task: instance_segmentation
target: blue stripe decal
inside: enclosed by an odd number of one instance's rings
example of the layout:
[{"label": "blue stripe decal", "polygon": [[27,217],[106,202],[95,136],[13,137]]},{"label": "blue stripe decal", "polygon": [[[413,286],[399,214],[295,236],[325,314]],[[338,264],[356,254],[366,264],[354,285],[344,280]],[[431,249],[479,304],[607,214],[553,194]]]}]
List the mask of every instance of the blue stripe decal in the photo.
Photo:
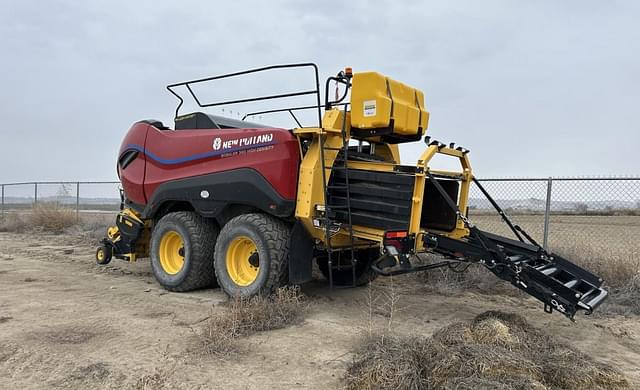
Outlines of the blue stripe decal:
[{"label": "blue stripe decal", "polygon": [[164,165],[170,165],[179,164],[192,161],[214,157],[229,153],[268,146],[276,144],[276,142],[268,142],[264,143],[233,148],[196,154],[189,156],[172,159],[165,159],[156,155],[150,151],[136,144],[130,144],[126,145],[125,152],[129,150],[134,150],[143,153],[155,161]]}]

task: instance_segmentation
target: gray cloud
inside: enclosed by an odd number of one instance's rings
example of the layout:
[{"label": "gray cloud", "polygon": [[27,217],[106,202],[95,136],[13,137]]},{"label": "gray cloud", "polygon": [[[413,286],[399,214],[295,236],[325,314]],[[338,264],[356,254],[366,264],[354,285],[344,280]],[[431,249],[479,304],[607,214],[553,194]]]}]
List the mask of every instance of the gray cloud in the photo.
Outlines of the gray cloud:
[{"label": "gray cloud", "polygon": [[[123,134],[138,119],[153,117],[169,122],[176,102],[163,88],[173,81],[281,62],[317,61],[325,77],[348,65],[357,70],[376,70],[423,89],[432,115],[430,135],[446,141],[454,141],[471,148],[475,171],[480,176],[618,174],[638,174],[633,157],[640,143],[636,106],[640,100],[640,59],[638,54],[640,6],[636,2],[558,1],[516,2],[512,1],[456,2],[380,1],[322,2],[284,1],[216,2],[92,1],[4,2],[0,16],[0,115],[4,118],[0,135],[0,181],[39,179],[114,179],[114,159]],[[422,144],[402,146],[406,163],[416,159],[422,148]],[[259,83],[260,90],[284,87],[280,82]],[[250,94],[257,84],[244,83],[237,92]]]}]

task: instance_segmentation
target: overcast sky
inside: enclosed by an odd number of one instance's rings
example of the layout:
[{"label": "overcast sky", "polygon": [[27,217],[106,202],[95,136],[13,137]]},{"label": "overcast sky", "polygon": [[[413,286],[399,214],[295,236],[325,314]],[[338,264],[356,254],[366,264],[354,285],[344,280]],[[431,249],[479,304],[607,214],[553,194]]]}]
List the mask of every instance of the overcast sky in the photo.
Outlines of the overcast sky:
[{"label": "overcast sky", "polygon": [[[640,100],[640,2],[634,1],[294,1],[59,1],[2,1],[0,17],[0,118],[0,182],[31,180],[114,180],[115,159],[123,135],[135,120],[155,117],[170,123],[176,101],[164,88],[168,83],[220,73],[283,62],[311,61],[319,64],[323,79],[348,65],[356,71],[375,70],[424,90],[431,119],[428,134],[446,142],[454,141],[471,149],[475,173],[481,177],[640,174],[636,155],[640,142],[639,108]],[[424,144],[419,143],[403,147],[403,162],[415,161]],[[251,94],[251,88],[245,84],[239,92]]]}]

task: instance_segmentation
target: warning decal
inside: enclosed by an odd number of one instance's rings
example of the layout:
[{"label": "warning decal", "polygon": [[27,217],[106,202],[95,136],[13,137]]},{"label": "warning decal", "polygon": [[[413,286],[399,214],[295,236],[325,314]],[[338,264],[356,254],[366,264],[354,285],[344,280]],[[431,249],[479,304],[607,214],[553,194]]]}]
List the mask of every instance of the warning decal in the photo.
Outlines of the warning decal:
[{"label": "warning decal", "polygon": [[363,102],[363,113],[364,117],[367,117],[376,116],[376,100],[369,100]]}]

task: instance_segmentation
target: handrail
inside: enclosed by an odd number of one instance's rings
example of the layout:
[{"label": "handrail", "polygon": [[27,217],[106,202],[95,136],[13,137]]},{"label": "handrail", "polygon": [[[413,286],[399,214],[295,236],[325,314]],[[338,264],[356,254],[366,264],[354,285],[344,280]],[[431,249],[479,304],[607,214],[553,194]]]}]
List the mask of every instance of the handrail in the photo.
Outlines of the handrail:
[{"label": "handrail", "polygon": [[[279,64],[230,73],[176,83],[167,85],[167,90],[176,97],[179,101],[175,111],[175,117],[178,117],[179,111],[184,103],[183,97],[174,90],[177,87],[184,86],[197,104],[201,108],[242,103],[278,99],[300,96],[316,95],[316,102],[318,117],[318,127],[321,127],[322,120],[321,115],[321,103],[319,77],[317,64],[311,63],[293,63],[291,64]],[[205,82],[234,77],[249,74],[268,71],[276,69],[289,69],[292,68],[312,68],[314,73],[315,81],[315,90],[305,90],[289,93],[270,95],[216,102],[204,103],[200,101],[191,87],[192,85]],[[296,107],[291,107],[281,110],[284,111],[293,109]]]}]

